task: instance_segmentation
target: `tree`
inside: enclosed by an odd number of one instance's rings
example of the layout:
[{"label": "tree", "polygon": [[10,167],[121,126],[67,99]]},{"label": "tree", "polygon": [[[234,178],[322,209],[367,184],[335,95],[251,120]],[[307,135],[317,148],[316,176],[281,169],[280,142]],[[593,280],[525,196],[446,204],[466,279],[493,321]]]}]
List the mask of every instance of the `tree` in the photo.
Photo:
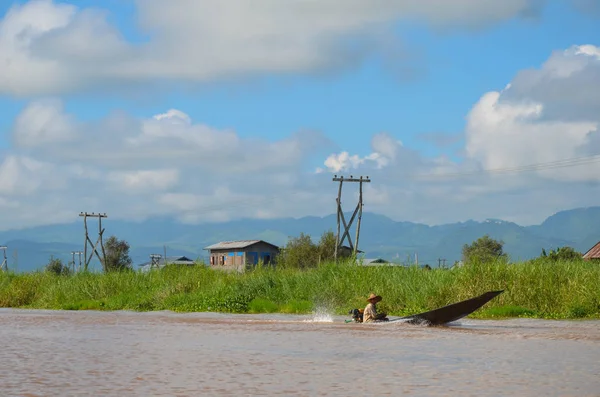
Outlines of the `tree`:
[{"label": "tree", "polygon": [[503,241],[499,241],[491,238],[487,234],[472,243],[471,245],[465,244],[462,250],[462,255],[464,263],[475,262],[487,262],[502,258],[502,259],[506,258],[506,254],[503,251]]},{"label": "tree", "polygon": [[124,240],[118,240],[115,236],[111,236],[105,243],[105,260],[103,266],[105,272],[132,270],[132,260],[129,255],[130,245]]},{"label": "tree", "polygon": [[318,252],[318,248],[312,241],[311,236],[301,233],[299,237],[291,237],[286,245],[278,262],[282,267],[297,268],[304,268],[316,266]]},{"label": "tree", "polygon": [[323,233],[318,244],[318,258],[320,262],[332,262],[335,258],[336,235],[332,231],[328,231]]},{"label": "tree", "polygon": [[[563,261],[582,260],[582,254],[571,247],[566,246],[564,247],[560,247],[556,249],[551,250],[549,254],[543,256],[552,261]],[[545,254],[545,249],[542,253]]]},{"label": "tree", "polygon": [[69,275],[71,272],[68,266],[63,263],[62,260],[57,258],[51,257],[49,261],[46,266],[46,271],[53,273],[57,275]]}]

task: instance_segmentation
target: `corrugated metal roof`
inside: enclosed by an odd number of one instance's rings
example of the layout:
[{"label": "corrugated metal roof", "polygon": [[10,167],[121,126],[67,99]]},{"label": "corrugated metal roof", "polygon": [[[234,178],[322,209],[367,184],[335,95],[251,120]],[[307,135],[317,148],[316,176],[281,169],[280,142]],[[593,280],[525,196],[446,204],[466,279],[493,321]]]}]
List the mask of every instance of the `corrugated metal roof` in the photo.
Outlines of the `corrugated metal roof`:
[{"label": "corrugated metal roof", "polygon": [[589,250],[589,251],[584,254],[583,258],[586,259],[600,259],[600,242],[599,242],[594,246]]},{"label": "corrugated metal roof", "polygon": [[[196,262],[195,261],[185,256],[168,256],[166,262],[170,264],[193,264]],[[161,256],[161,258],[156,261],[160,265],[158,266],[162,266],[165,264],[165,260]],[[148,261],[139,265],[140,266],[150,266],[152,263],[152,261]]]},{"label": "corrugated metal roof", "polygon": [[210,250],[217,250],[242,249],[257,243],[262,242],[266,244],[272,245],[276,247],[275,245],[266,242],[262,240],[240,240],[236,241],[231,241],[221,242],[208,246],[203,249]]},{"label": "corrugated metal roof", "polygon": [[362,264],[364,265],[373,264],[371,263],[375,264],[390,263],[390,262],[382,258],[376,258],[368,259],[364,258],[366,259],[362,259]]}]

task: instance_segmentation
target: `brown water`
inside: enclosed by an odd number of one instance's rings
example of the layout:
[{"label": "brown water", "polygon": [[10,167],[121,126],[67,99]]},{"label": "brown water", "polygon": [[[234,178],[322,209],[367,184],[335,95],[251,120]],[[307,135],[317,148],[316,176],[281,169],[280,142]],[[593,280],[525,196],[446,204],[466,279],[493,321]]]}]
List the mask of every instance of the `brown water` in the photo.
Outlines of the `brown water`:
[{"label": "brown water", "polygon": [[379,324],[345,324],[342,317],[319,316],[194,314],[110,312],[61,312],[0,309],[0,396],[7,396],[265,396],[403,396],[600,396],[600,321],[558,321],[524,320],[486,321],[464,320],[450,327],[430,328],[397,323]]}]

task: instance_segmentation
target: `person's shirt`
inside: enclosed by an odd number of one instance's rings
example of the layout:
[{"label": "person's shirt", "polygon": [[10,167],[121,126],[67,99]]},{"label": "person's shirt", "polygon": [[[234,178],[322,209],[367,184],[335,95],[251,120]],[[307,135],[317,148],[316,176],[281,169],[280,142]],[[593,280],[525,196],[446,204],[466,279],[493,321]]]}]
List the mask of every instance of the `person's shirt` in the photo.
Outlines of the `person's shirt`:
[{"label": "person's shirt", "polygon": [[366,307],[363,313],[363,321],[364,323],[369,322],[374,322],[376,318],[377,312],[375,304],[371,303],[369,303]]}]

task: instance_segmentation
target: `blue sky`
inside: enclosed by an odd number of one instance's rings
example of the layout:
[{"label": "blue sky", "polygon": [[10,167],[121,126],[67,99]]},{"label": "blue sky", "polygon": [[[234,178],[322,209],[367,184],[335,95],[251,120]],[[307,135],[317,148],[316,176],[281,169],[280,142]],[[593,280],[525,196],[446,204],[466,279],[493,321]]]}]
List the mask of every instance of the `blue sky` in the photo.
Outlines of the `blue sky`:
[{"label": "blue sky", "polygon": [[[213,208],[223,200],[267,202],[272,188],[302,197],[309,192],[329,193],[324,173],[313,170],[378,175],[383,182],[369,191],[374,210],[398,219],[435,223],[460,220],[504,217],[525,223],[538,221],[556,210],[595,203],[590,197],[598,185],[592,168],[596,163],[582,165],[591,177],[569,176],[582,170],[561,169],[557,176],[521,174],[503,179],[502,190],[483,173],[480,181],[444,179],[443,183],[405,182],[406,174],[458,173],[550,162],[593,153],[598,120],[592,117],[577,120],[561,115],[566,123],[549,126],[548,148],[540,147],[538,153],[513,155],[510,145],[527,145],[538,130],[531,121],[523,125],[493,117],[483,123],[468,122],[485,93],[501,91],[514,80],[520,96],[505,103],[514,107],[532,103],[547,106],[536,89],[516,79],[528,68],[538,75],[540,89],[555,83],[542,66],[557,52],[563,54],[576,46],[600,46],[600,19],[590,8],[576,8],[572,1],[519,1],[524,7],[487,4],[498,12],[487,12],[482,2],[463,1],[465,14],[430,10],[425,2],[400,1],[386,15],[370,10],[362,15],[330,10],[341,7],[342,1],[323,1],[323,12],[333,13],[321,23],[319,9],[295,20],[293,7],[274,7],[266,0],[245,20],[235,9],[237,1],[221,10],[215,1],[182,1],[167,11],[158,1],[43,1],[13,2],[17,24],[43,26],[27,43],[29,56],[20,60],[21,53],[8,53],[17,67],[4,71],[6,82],[1,81],[0,170],[0,206],[23,209],[38,205],[32,197],[53,197],[51,216],[39,222],[63,222],[69,210],[59,204],[67,193],[90,205],[103,203],[121,216],[145,217],[157,212],[191,222],[202,221],[203,208]],[[142,130],[153,115],[166,114],[171,108],[184,113],[191,119],[189,132],[178,132],[181,139],[192,140],[207,163],[174,162],[168,157],[104,163],[72,155],[86,147],[118,152],[105,141],[105,134],[134,139],[134,130],[121,130],[123,124]],[[253,217],[320,215],[334,211],[295,202],[281,193],[281,204],[257,210]],[[573,55],[559,55],[558,64],[586,62],[576,83],[584,78],[593,87],[600,57],[593,52],[584,56],[573,50]],[[530,201],[545,197],[549,189],[571,190],[543,206],[497,204],[494,200],[520,195],[534,185]],[[148,182],[163,194],[152,207],[132,210]],[[236,149],[219,157],[220,144],[200,142],[234,131]],[[249,165],[220,162],[239,157],[244,152],[247,161],[270,163],[254,167],[255,184],[242,172]],[[290,162],[262,161],[263,156],[281,152],[280,144],[289,150]],[[93,182],[107,183],[92,195],[70,187]],[[50,184],[38,170],[50,167],[63,174]],[[85,37],[86,16],[94,15],[101,23]],[[121,189],[123,200],[98,200],[98,196]],[[38,57],[54,62],[57,69],[35,69]],[[142,150],[178,150],[155,140]],[[83,37],[90,40],[89,50],[69,51]],[[31,225],[33,220],[15,214],[12,226]],[[575,144],[561,153],[553,152],[567,136]],[[0,5],[4,25],[8,25],[10,1]],[[456,202],[457,210],[440,212],[440,203]],[[535,17],[521,18],[527,6],[538,7]],[[214,220],[234,219],[237,214],[224,210]],[[33,119],[45,112],[55,115],[41,124]],[[449,138],[449,145],[436,145],[432,136]],[[360,47],[359,53],[344,53],[347,44]],[[205,136],[198,125],[214,130],[217,136]],[[277,20],[298,21],[298,26],[277,25]],[[196,178],[206,173],[211,181],[201,185]],[[246,152],[260,147],[266,151],[253,157]],[[171,113],[162,123],[182,121]],[[152,34],[138,27],[140,22],[155,29]],[[509,147],[496,153],[495,140]],[[160,179],[173,177],[178,183],[160,183]],[[59,7],[67,2],[76,6],[68,11]],[[524,141],[505,141],[511,133]],[[162,124],[162,138],[172,132]],[[288,181],[277,187],[273,177]],[[552,116],[543,112],[537,123]],[[21,180],[37,181],[20,187]],[[252,21],[265,21],[266,29]],[[30,158],[41,164],[26,164]],[[42,101],[43,107],[31,106]]]}]

